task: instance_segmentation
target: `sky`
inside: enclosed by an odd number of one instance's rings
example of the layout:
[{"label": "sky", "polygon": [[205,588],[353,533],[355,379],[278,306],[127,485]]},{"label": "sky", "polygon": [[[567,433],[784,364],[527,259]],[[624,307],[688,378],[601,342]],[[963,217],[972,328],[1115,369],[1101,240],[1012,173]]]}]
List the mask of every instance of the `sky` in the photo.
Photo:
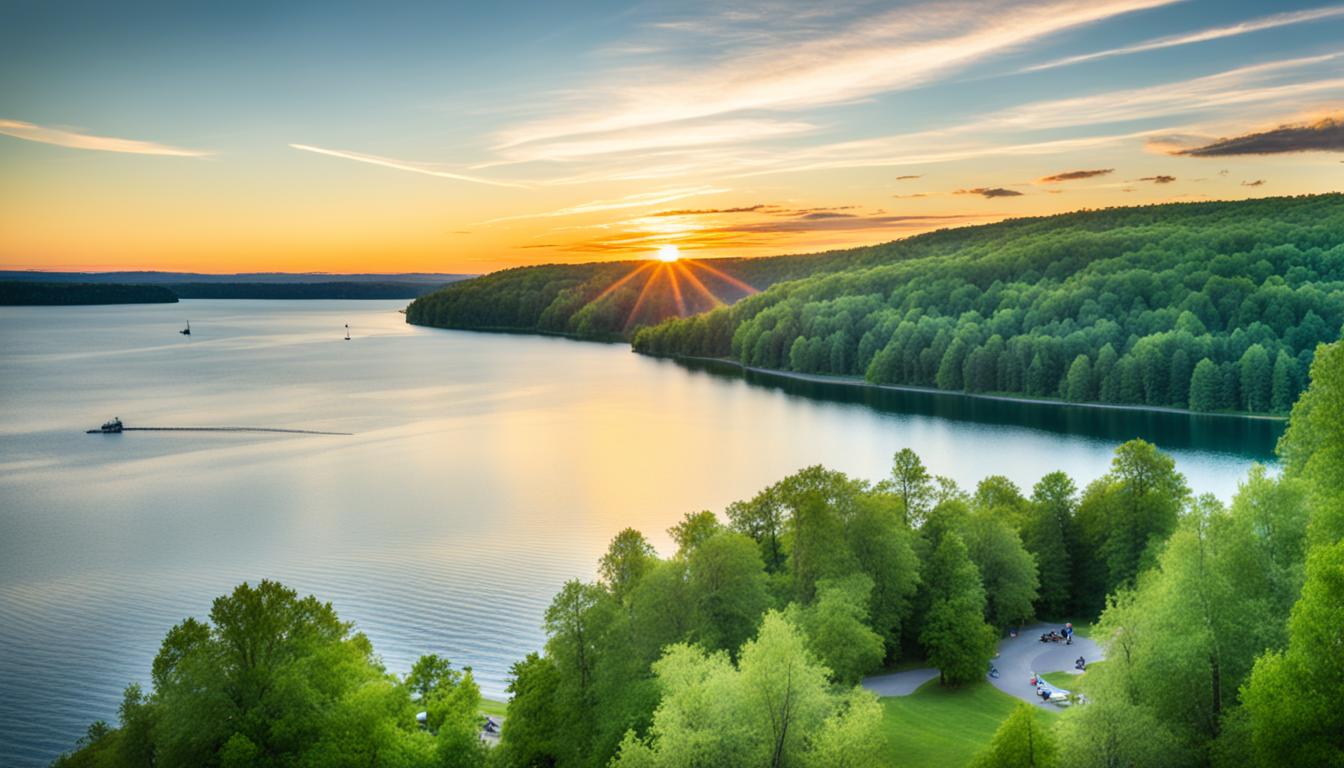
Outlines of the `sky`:
[{"label": "sky", "polygon": [[651,258],[668,244],[698,258],[808,252],[883,242],[934,229],[1087,208],[1327,192],[1344,190],[1344,3],[1218,0],[1068,0],[846,3],[788,2],[339,2],[123,3],[7,0],[0,32],[0,269],[476,273],[529,264]]}]

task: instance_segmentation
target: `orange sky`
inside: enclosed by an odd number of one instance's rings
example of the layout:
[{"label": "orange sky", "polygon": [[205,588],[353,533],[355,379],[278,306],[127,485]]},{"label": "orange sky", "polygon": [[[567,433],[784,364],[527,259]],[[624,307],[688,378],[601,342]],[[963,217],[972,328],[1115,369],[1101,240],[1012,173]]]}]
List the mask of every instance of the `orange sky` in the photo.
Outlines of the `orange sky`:
[{"label": "orange sky", "polygon": [[[522,264],[652,257],[666,243],[698,257],[769,255],[875,243],[937,228],[1105,206],[1338,191],[1344,178],[1338,117],[1344,114],[1344,9],[1297,3],[1214,3],[1207,0],[1043,0],[1017,3],[865,5],[802,14],[726,11],[717,4],[633,10],[617,19],[559,18],[549,5],[522,19],[427,6],[398,18],[365,19],[356,5],[314,30],[308,18],[246,5],[155,19],[92,18],[63,31],[56,7],[26,9],[0,36],[0,268],[70,270],[483,272]],[[189,14],[235,13],[224,19],[198,19]]]}]

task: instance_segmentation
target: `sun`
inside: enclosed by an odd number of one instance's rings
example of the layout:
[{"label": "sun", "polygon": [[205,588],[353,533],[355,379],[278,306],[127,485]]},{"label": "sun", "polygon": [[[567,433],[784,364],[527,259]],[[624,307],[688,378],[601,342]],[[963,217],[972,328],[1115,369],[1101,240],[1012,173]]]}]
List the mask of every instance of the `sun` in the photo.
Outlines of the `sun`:
[{"label": "sun", "polygon": [[657,253],[658,259],[664,262],[675,262],[680,258],[679,247],[673,244],[667,244],[660,247]]}]

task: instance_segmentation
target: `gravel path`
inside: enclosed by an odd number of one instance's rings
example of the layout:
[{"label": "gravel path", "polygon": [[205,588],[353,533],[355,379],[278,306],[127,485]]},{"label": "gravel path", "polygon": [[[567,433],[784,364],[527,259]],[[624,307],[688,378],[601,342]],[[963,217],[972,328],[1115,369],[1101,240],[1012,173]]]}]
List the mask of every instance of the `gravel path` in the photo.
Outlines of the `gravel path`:
[{"label": "gravel path", "polygon": [[[1004,638],[999,645],[999,655],[992,661],[1000,674],[998,678],[986,678],[994,687],[1014,697],[1041,707],[1051,706],[1039,698],[1030,682],[1032,672],[1042,673],[1073,670],[1076,657],[1083,656],[1089,664],[1102,658],[1101,650],[1091,639],[1075,636],[1071,646],[1060,643],[1040,643],[1039,635],[1052,628],[1059,629],[1057,625],[1036,624],[1022,629],[1016,638]],[[862,682],[863,687],[883,697],[909,695],[925,683],[938,677],[937,669],[923,668],[865,678]]]}]

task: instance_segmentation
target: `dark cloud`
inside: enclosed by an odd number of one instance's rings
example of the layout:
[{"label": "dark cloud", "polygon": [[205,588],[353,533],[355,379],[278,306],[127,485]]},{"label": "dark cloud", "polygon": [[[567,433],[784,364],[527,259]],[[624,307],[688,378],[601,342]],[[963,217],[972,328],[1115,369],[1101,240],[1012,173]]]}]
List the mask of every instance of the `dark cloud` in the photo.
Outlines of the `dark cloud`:
[{"label": "dark cloud", "polygon": [[820,220],[842,218],[856,218],[855,214],[844,213],[836,211],[817,211],[804,214],[798,218],[805,220]]},{"label": "dark cloud", "polygon": [[1147,181],[1152,182],[1155,184],[1168,184],[1175,181],[1176,177],[1168,175],[1155,175],[1157,176],[1143,177],[1137,180],[1142,181]]},{"label": "dark cloud", "polygon": [[747,213],[761,211],[775,207],[767,204],[757,204],[750,206],[713,209],[685,209],[658,211],[648,215],[656,217],[681,216]]},{"label": "dark cloud", "polygon": [[1253,187],[1257,187],[1265,184],[1265,180],[1261,179],[1259,179],[1252,181],[1242,181],[1240,186]]},{"label": "dark cloud", "polygon": [[877,228],[911,229],[925,228],[935,225],[983,217],[957,214],[953,215],[909,216],[887,215],[858,216],[848,215],[821,217],[803,215],[784,220],[770,220],[731,225],[711,230],[712,233],[783,233],[809,231],[879,229]]},{"label": "dark cloud", "polygon": [[1000,187],[984,188],[962,189],[956,191],[955,194],[960,194],[965,195],[972,194],[979,195],[986,198],[994,198],[1020,196],[1024,194],[1018,191]]},{"label": "dark cloud", "polygon": [[896,177],[896,181],[910,180],[919,179],[923,177],[920,175],[901,175]]},{"label": "dark cloud", "polygon": [[1092,170],[1080,170],[1064,172],[1044,177],[1039,180],[1044,183],[1053,183],[1083,179],[1106,175],[1112,173],[1115,169],[1094,169]]},{"label": "dark cloud", "polygon": [[1272,130],[1223,139],[1198,147],[1178,151],[1173,154],[1198,157],[1210,157],[1240,155],[1257,155],[1317,151],[1344,151],[1344,116],[1323,118],[1315,122],[1302,125],[1285,125]]}]

